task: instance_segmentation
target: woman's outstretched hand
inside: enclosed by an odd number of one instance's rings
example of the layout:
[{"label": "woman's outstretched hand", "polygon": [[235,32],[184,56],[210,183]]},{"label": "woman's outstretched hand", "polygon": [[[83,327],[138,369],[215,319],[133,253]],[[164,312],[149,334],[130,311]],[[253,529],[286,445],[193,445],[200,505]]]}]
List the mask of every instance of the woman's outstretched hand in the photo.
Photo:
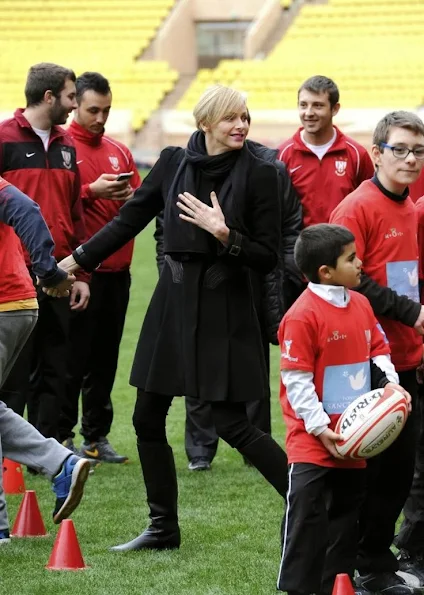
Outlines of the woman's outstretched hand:
[{"label": "woman's outstretched hand", "polygon": [[226,246],[228,244],[229,230],[225,222],[225,218],[220,206],[215,192],[211,192],[210,196],[212,207],[207,205],[188,192],[178,195],[179,201],[177,205],[184,213],[180,213],[179,218],[196,225],[201,228],[210,233],[222,243]]}]

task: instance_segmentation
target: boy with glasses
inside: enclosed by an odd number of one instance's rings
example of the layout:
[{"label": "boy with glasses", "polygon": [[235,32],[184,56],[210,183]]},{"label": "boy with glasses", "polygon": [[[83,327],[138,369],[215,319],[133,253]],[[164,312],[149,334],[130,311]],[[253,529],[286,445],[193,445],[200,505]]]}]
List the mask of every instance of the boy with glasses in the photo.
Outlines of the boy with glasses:
[{"label": "boy with glasses", "polygon": [[407,188],[417,179],[424,165],[424,124],[418,116],[410,112],[398,111],[387,114],[378,124],[374,132],[372,154],[376,167],[376,174],[372,179],[364,182],[338,205],[330,217],[330,222],[346,226],[355,236],[358,258],[363,261],[361,284],[356,288],[368,298],[390,344],[392,359],[399,376],[399,382],[412,396],[412,413],[399,439],[386,451],[367,463],[367,493],[360,520],[360,537],[357,567],[359,573],[358,584],[364,592],[387,592],[393,595],[403,595],[417,592],[395,573],[399,570],[398,561],[390,549],[394,537],[395,525],[410,490],[414,469],[415,450],[414,407],[417,397],[416,369],[422,363],[424,309],[420,304],[418,278],[417,216]]}]

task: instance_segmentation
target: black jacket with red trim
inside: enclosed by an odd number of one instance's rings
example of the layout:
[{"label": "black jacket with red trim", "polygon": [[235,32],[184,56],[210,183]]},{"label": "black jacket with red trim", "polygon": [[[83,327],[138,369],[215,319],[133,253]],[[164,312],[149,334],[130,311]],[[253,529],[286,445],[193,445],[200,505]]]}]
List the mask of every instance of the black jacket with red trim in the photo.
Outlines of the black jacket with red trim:
[{"label": "black jacket with red trim", "polygon": [[[39,205],[55,243],[54,255],[58,261],[67,256],[79,245],[85,241],[86,237],[80,193],[81,187],[80,177],[76,160],[76,152],[73,140],[61,126],[52,126],[47,152],[40,137],[35,133],[27,119],[23,115],[23,109],[17,109],[13,117],[0,123],[0,174],[5,179],[31,198]],[[78,278],[88,280],[90,276],[83,272]],[[26,263],[30,265],[29,255],[26,255]]]}]

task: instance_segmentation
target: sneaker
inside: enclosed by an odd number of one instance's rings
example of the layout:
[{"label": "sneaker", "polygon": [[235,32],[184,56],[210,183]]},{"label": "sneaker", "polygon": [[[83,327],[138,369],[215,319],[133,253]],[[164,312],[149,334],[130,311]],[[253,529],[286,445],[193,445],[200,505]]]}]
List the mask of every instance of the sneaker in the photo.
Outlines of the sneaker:
[{"label": "sneaker", "polygon": [[190,462],[187,468],[191,471],[202,471],[211,470],[211,463],[207,457],[203,457],[202,456],[198,457],[194,457]]},{"label": "sneaker", "polygon": [[[398,557],[399,567],[398,575],[399,575],[404,579],[407,584],[420,587],[424,586],[424,558],[422,554],[411,555],[406,549],[400,549]],[[410,580],[415,577],[415,581]]]},{"label": "sneaker", "polygon": [[78,450],[73,441],[73,437],[69,437],[62,441],[62,445],[69,450],[75,455],[79,455]]},{"label": "sneaker", "polygon": [[65,460],[59,473],[52,480],[52,488],[56,496],[56,501],[53,513],[53,520],[55,524],[59,524],[63,519],[67,519],[79,504],[83,495],[84,486],[89,474],[90,464],[88,460],[72,455]]},{"label": "sneaker", "polygon": [[11,541],[10,539],[10,535],[9,530],[5,529],[7,530],[0,530],[0,546],[5,545]]},{"label": "sneaker", "polygon": [[119,455],[114,449],[110,443],[106,438],[101,438],[95,442],[90,442],[84,441],[81,447],[80,454],[84,458],[96,461],[121,464],[128,462],[128,457],[123,455]]},{"label": "sneaker", "polygon": [[406,584],[404,580],[394,572],[383,572],[379,573],[372,573],[365,575],[358,575],[355,579],[356,587],[360,589],[364,595],[368,595],[371,593],[381,595],[424,595],[424,590],[420,588],[412,587]]}]

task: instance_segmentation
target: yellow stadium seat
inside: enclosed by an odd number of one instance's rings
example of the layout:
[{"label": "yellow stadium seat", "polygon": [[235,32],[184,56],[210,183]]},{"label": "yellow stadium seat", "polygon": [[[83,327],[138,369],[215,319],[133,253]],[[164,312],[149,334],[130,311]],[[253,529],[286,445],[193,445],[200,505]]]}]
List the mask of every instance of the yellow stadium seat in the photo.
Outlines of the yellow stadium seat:
[{"label": "yellow stadium seat", "polygon": [[147,47],[177,0],[89,0],[69,0],[65,3],[54,0],[1,0],[2,19],[9,24],[0,39],[0,77],[1,83],[0,110],[8,111],[24,104],[23,88],[27,71],[32,64],[43,61],[49,61],[72,67],[77,75],[86,70],[97,70],[110,79],[114,95],[114,107],[133,110],[133,124],[139,129],[149,118],[151,114],[160,104],[165,95],[172,90],[179,75],[164,61],[146,61],[137,59]]},{"label": "yellow stadium seat", "polygon": [[[296,103],[297,90],[305,79],[315,74],[321,74],[332,77],[340,86],[343,105],[349,107],[388,107],[392,104],[407,107],[421,105],[424,94],[424,65],[421,60],[424,23],[424,0],[328,0],[328,3],[312,4],[304,3],[295,19],[281,40],[263,61],[222,60],[214,70],[200,70],[196,79],[179,102],[178,109],[188,109],[207,85],[216,80],[238,87],[248,93],[249,108],[254,109],[276,109],[293,108]],[[292,2],[280,0],[281,6],[286,9]]]}]

